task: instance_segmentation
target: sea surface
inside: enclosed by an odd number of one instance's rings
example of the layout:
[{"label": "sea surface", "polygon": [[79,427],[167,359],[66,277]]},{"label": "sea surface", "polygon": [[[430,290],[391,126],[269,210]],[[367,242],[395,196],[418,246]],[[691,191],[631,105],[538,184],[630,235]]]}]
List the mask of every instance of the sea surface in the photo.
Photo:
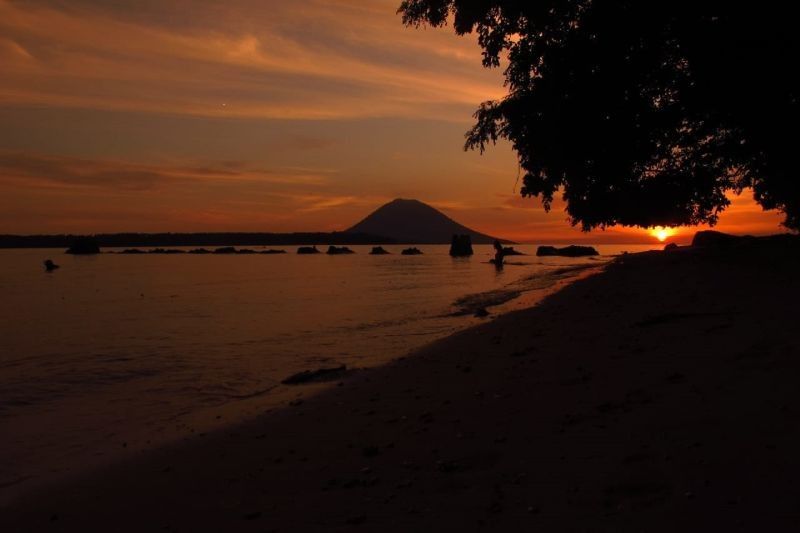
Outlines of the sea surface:
[{"label": "sea surface", "polygon": [[[486,319],[473,316],[476,310],[486,306],[493,315],[532,303],[547,287],[576,275],[585,265],[598,266],[622,251],[641,251],[648,246],[598,246],[601,258],[537,258],[534,245],[515,247],[529,255],[506,258],[509,264],[500,272],[487,262],[492,255],[491,246],[475,246],[476,256],[463,259],[449,258],[447,246],[419,246],[425,255],[401,256],[401,246],[389,246],[390,256],[368,256],[369,247],[354,246],[355,255],[297,255],[293,246],[286,255],[122,255],[70,256],[54,249],[0,250],[0,504],[38,485],[173,440],[186,438],[285,404],[316,389],[281,385],[280,381],[297,372],[345,364],[350,370],[381,365],[427,343]],[[49,257],[62,268],[47,274],[41,263]]]}]

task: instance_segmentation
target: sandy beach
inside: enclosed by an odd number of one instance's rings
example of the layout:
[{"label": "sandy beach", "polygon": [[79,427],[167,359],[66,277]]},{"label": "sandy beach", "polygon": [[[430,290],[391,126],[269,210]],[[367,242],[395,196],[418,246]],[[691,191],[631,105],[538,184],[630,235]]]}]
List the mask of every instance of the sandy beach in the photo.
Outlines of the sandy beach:
[{"label": "sandy beach", "polygon": [[757,242],[724,248],[688,248],[623,256],[600,272],[569,285],[534,307],[489,319],[486,323],[436,342],[388,366],[352,374],[325,391],[300,385],[285,408],[265,413],[252,421],[147,453],[32,494],[0,510],[0,530],[7,532],[44,531],[251,531],[255,532],[332,531],[795,531],[800,520],[800,397],[797,392],[800,373],[797,307],[800,297],[800,246]]}]

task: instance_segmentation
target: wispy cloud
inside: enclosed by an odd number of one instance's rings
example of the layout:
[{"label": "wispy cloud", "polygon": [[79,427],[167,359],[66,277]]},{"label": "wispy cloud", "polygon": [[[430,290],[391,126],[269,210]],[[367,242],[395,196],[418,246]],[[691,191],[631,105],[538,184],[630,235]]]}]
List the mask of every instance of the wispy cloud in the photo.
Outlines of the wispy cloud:
[{"label": "wispy cloud", "polygon": [[0,180],[30,181],[67,187],[91,187],[130,190],[150,190],[166,183],[216,182],[226,184],[248,182],[266,184],[319,185],[328,180],[332,172],[292,168],[272,170],[254,169],[241,162],[218,162],[203,166],[166,164],[159,165],[110,160],[99,160],[37,154],[0,152]]},{"label": "wispy cloud", "polygon": [[423,44],[415,30],[403,28],[394,11],[397,2],[382,0],[373,3],[321,0],[300,0],[288,3],[236,0],[215,6],[205,3],[164,2],[160,5],[146,1],[141,13],[107,3],[15,2],[0,0],[0,57],[11,59],[0,83],[0,103],[29,104],[217,116],[298,119],[323,119],[401,116],[469,120],[469,111],[479,102],[502,91],[498,75],[481,71],[475,43],[443,32],[431,32]]}]

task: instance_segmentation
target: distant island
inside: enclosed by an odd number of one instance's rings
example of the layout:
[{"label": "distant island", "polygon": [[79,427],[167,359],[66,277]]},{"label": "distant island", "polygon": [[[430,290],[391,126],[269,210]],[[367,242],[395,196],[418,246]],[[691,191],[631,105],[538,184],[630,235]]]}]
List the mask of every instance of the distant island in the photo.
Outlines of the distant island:
[{"label": "distant island", "polygon": [[[349,245],[408,244],[449,244],[454,234],[470,235],[474,244],[490,244],[495,238],[475,231],[456,222],[434,208],[417,200],[397,199],[382,206],[353,227],[341,232],[255,233],[240,232],[236,233],[127,233],[84,235],[65,234],[55,235],[0,235],[0,248],[68,248],[81,239],[91,238],[101,247],[115,248],[120,247],[230,246]],[[504,244],[511,241],[500,239]]]},{"label": "distant island", "polygon": [[512,242],[481,233],[460,224],[450,218],[440,211],[420,201],[411,199],[396,199],[379,208],[357,224],[345,231],[351,233],[362,233],[387,236],[398,243],[411,244],[450,244],[453,235],[470,235],[473,244],[490,244],[497,240],[506,243]]}]

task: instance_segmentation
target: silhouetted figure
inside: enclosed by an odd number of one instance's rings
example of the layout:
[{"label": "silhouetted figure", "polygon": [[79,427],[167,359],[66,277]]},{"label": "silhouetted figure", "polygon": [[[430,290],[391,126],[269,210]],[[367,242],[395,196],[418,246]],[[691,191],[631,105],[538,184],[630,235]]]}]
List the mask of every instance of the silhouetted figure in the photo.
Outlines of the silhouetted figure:
[{"label": "silhouetted figure", "polygon": [[44,261],[44,266],[46,271],[48,272],[52,272],[57,269],[61,267],[53,262],[53,261],[49,259]]},{"label": "silhouetted figure", "polygon": [[495,240],[493,245],[495,249],[495,258],[491,261],[495,266],[498,270],[503,268],[503,264],[504,260],[505,252],[502,245],[499,240]]}]

